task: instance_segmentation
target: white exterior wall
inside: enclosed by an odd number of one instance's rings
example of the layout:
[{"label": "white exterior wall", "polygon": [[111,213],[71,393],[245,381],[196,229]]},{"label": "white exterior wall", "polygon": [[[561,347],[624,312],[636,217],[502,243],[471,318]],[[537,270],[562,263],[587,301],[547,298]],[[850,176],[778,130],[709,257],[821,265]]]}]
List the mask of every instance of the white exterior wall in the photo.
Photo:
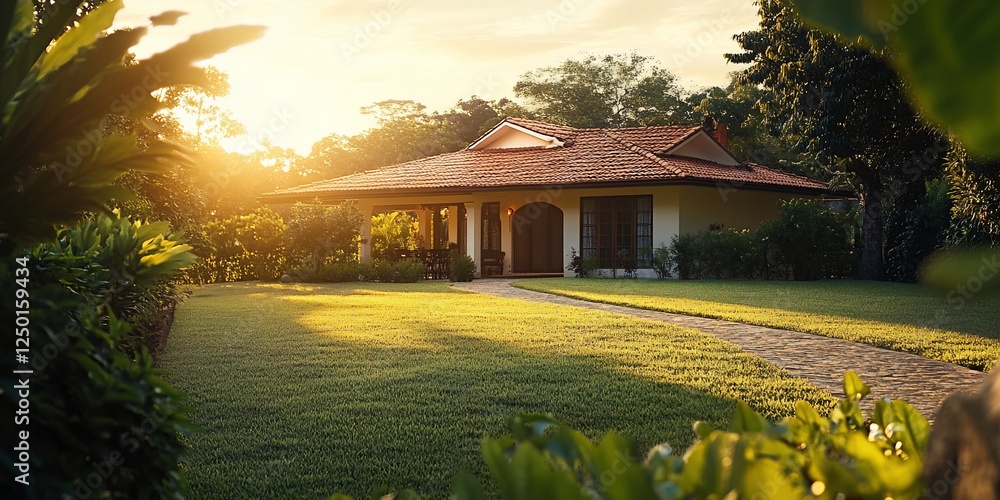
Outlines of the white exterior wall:
[{"label": "white exterior wall", "polygon": [[716,187],[684,186],[680,188],[681,209],[680,218],[680,234],[708,231],[712,224],[721,224],[723,228],[740,230],[756,228],[762,220],[777,217],[780,201],[803,196],[781,193],[735,189],[730,186],[721,185]]},{"label": "white exterior wall", "polygon": [[729,154],[713,139],[706,133],[698,133],[668,152],[671,154],[699,158],[725,165],[732,166],[738,165],[739,162]]}]

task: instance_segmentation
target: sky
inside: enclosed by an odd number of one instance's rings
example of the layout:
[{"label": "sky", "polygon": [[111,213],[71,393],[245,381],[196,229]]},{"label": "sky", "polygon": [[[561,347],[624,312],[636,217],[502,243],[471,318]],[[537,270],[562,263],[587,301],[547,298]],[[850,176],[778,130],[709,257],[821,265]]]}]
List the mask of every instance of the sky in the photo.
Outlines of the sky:
[{"label": "sky", "polygon": [[722,54],[739,50],[731,35],[755,28],[758,19],[752,0],[512,0],[485,2],[446,0],[160,0],[125,0],[125,8],[119,13],[114,27],[149,25],[148,17],[170,9],[188,12],[175,26],[155,27],[135,50],[140,58],[165,49],[199,31],[236,24],[257,24],[269,27],[266,37],[206,61],[230,74],[231,93],[219,102],[247,126],[248,134],[224,144],[234,151],[255,147],[264,139],[307,155],[313,143],[333,133],[351,135],[375,125],[359,108],[386,99],[407,99],[420,102],[432,110],[449,110],[457,101],[475,95],[486,99],[515,98],[512,88],[523,73],[581,56],[633,52],[656,58],[660,65],[679,75],[682,85],[691,89],[727,83],[728,73],[740,68],[725,61]]}]

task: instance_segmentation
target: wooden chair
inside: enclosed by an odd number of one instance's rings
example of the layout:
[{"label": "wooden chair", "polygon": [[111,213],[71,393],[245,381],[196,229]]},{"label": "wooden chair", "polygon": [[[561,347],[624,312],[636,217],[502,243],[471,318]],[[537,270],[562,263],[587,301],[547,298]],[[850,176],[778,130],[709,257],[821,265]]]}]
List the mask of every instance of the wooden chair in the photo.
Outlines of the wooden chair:
[{"label": "wooden chair", "polygon": [[481,272],[483,277],[490,276],[501,275],[503,274],[504,266],[505,252],[497,250],[487,250],[483,249],[481,257]]}]

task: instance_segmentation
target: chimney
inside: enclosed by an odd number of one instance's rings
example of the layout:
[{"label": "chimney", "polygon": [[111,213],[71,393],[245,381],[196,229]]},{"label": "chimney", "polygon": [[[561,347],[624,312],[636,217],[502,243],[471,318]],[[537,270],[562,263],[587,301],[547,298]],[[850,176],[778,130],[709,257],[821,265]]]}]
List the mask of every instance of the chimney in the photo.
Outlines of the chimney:
[{"label": "chimney", "polygon": [[725,123],[719,122],[712,133],[713,137],[725,148],[728,150],[729,146],[729,142],[727,126]]},{"label": "chimney", "polygon": [[718,121],[712,116],[706,116],[701,127],[716,139],[722,146],[728,150],[729,145],[727,125]]}]

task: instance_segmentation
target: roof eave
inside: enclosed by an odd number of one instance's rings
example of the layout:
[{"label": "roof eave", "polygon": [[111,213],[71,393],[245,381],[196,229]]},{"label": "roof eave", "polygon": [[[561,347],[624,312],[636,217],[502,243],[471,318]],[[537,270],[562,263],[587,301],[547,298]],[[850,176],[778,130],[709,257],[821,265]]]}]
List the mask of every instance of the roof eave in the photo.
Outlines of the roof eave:
[{"label": "roof eave", "polygon": [[396,198],[426,195],[464,195],[476,193],[496,191],[541,190],[628,187],[686,185],[743,190],[777,192],[815,196],[833,196],[852,197],[852,194],[819,187],[788,186],[773,184],[752,183],[690,178],[673,179],[601,182],[572,183],[562,184],[530,184],[489,187],[451,187],[378,190],[325,191],[297,193],[271,193],[257,197],[260,202],[282,204],[316,200],[329,201],[375,198]]}]

